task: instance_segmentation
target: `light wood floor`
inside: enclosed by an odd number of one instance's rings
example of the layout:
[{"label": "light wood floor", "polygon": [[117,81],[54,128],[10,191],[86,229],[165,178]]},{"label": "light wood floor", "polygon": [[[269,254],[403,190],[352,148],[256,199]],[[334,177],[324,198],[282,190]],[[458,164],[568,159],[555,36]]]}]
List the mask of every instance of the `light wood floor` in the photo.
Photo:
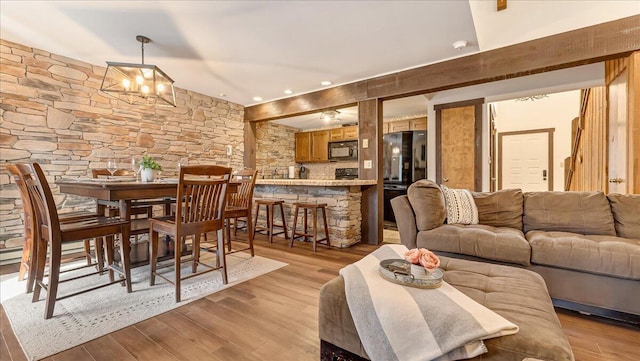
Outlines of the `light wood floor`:
[{"label": "light wood floor", "polygon": [[[168,312],[47,358],[46,361],[81,360],[148,360],[152,361],[169,360],[262,360],[319,360],[318,324],[317,320],[319,287],[337,275],[340,268],[359,259],[374,250],[376,246],[358,245],[343,250],[320,247],[317,255],[310,251],[310,244],[297,244],[291,250],[281,238],[271,245],[262,237],[258,237],[255,254],[289,263],[286,267],[227,289]],[[640,329],[593,317],[583,316],[572,312],[559,310],[559,317],[578,361],[629,360],[640,360]],[[8,322],[4,310],[0,310],[0,360],[26,360]],[[6,266],[0,273],[14,272]]]}]

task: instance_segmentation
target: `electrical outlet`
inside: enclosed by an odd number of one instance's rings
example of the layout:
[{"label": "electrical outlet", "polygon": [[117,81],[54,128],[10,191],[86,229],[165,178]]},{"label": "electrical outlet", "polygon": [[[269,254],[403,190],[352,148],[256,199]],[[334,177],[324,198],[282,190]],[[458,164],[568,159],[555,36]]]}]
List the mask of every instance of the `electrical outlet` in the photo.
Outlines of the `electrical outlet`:
[{"label": "electrical outlet", "polygon": [[226,148],[226,154],[227,156],[231,156],[233,152],[232,146],[231,145],[227,145]]},{"label": "electrical outlet", "polygon": [[365,138],[364,137],[362,144],[363,149],[365,149],[369,147],[369,139]]},{"label": "electrical outlet", "polygon": [[364,163],[364,169],[372,169],[372,160],[365,160]]}]

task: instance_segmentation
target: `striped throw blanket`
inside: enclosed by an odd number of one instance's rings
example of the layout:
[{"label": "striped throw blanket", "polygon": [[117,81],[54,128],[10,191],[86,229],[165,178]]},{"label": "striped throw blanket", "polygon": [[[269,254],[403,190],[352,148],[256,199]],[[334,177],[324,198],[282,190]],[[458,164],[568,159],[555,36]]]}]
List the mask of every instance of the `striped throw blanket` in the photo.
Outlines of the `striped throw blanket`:
[{"label": "striped throw blanket", "polygon": [[344,279],[347,302],[358,333],[364,347],[371,360],[398,361],[429,360],[453,360],[471,358],[488,351],[481,340],[516,333],[518,327],[492,311],[474,301],[445,282],[438,289],[422,289],[403,286],[385,280],[380,276],[378,268],[381,260],[387,259],[402,258],[407,249],[404,245],[384,245],[361,260],[344,268],[340,272]]}]

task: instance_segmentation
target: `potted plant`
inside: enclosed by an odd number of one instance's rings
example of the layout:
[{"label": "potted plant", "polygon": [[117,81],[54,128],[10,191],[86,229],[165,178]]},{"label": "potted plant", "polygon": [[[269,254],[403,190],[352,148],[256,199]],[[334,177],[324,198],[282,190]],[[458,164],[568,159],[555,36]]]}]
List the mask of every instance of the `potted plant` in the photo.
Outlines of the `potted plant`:
[{"label": "potted plant", "polygon": [[141,169],[141,182],[152,182],[154,179],[154,171],[162,171],[162,166],[158,163],[150,156],[144,156],[142,160],[140,165]]}]

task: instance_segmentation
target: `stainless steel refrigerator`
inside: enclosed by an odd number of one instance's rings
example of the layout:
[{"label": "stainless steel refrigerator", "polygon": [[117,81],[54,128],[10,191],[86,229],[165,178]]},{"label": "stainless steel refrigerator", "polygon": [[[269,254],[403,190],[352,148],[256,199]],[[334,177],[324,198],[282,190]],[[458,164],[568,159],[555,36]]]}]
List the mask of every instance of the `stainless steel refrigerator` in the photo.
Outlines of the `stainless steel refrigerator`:
[{"label": "stainless steel refrigerator", "polygon": [[390,204],[390,200],[400,195],[406,194],[408,186],[417,180],[426,178],[426,131],[406,131],[385,134],[383,137],[383,171],[384,193],[384,220],[390,222],[395,222],[395,218]]}]

